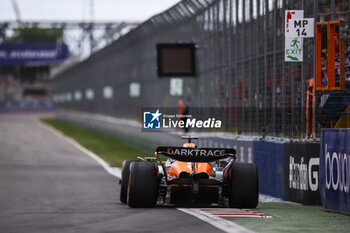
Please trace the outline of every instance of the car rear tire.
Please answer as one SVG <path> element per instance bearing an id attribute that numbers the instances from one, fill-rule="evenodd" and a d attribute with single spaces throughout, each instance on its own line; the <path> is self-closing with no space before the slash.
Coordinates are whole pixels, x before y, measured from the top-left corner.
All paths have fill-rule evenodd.
<path id="1" fill-rule="evenodd" d="M 241 163 L 235 163 L 231 168 L 230 177 L 229 181 L 230 183 L 229 208 L 256 208 L 258 204 L 259 194 L 258 170 L 255 164 Z"/>
<path id="2" fill-rule="evenodd" d="M 127 195 L 129 183 L 130 165 L 133 162 L 137 162 L 137 160 L 125 160 L 123 163 L 121 175 L 120 196 L 120 200 L 121 202 L 126 204 L 127 202 Z"/>
<path id="3" fill-rule="evenodd" d="M 136 162 L 130 164 L 130 171 L 128 193 L 128 204 L 130 207 L 141 208 L 152 208 L 156 206 L 157 201 L 159 181 L 159 177 L 158 168 L 156 164 L 148 162 Z"/>

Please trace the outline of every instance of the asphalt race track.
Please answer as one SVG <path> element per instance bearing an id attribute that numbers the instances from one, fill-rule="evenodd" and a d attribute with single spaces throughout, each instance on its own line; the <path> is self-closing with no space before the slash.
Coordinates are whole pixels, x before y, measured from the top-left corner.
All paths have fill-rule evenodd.
<path id="1" fill-rule="evenodd" d="M 173 208 L 133 209 L 119 202 L 119 189 L 118 180 L 109 174 L 99 165 L 63 139 L 42 127 L 37 122 L 37 115 L 0 115 L 0 232 L 125 232 L 182 232 L 221 232 L 218 228 L 187 214 Z"/>

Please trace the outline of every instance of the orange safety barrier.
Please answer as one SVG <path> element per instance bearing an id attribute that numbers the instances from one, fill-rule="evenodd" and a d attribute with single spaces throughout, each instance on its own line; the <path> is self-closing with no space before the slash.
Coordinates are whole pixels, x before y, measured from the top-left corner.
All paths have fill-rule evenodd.
<path id="1" fill-rule="evenodd" d="M 314 118 L 315 110 L 315 102 L 314 104 L 315 96 L 314 83 L 313 79 L 310 79 L 308 82 L 308 89 L 306 99 L 306 112 L 305 110 L 306 116 L 306 132 L 305 139 L 307 139 L 309 135 L 309 103 L 311 100 L 312 112 L 312 129 L 311 138 L 314 138 L 315 136 L 314 126 L 315 126 Z"/>
<path id="2" fill-rule="evenodd" d="M 184 103 L 182 99 L 181 98 L 178 102 L 178 115 L 184 114 L 183 113 L 184 107 Z M 178 117 L 179 121 L 181 118 L 182 117 Z"/>
<path id="3" fill-rule="evenodd" d="M 334 37 L 336 32 L 335 29 L 336 25 L 339 25 L 339 27 L 344 26 L 344 21 L 340 20 L 335 21 L 323 22 L 316 22 L 316 68 L 316 91 L 324 91 L 341 90 L 345 89 L 345 53 L 342 51 L 345 51 L 345 43 L 343 39 L 339 36 L 339 72 L 339 85 L 337 85 L 337 81 L 335 75 L 335 57 L 336 53 L 335 48 L 335 41 Z M 325 75 L 327 75 L 327 86 L 322 86 L 322 28 L 323 24 L 327 26 L 327 61 Z"/>

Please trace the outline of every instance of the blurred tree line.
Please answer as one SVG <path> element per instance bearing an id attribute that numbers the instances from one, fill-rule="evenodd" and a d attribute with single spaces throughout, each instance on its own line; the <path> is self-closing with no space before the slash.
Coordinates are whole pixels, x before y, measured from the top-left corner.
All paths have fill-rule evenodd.
<path id="1" fill-rule="evenodd" d="M 18 28 L 14 30 L 14 34 L 10 37 L 9 38 L 5 38 L 5 42 L 15 42 L 34 43 L 44 43 L 49 42 L 53 43 L 57 42 L 62 41 L 63 35 L 63 29 L 61 28 L 51 28 L 53 29 L 39 28 L 35 26 L 34 27 L 28 28 Z"/>

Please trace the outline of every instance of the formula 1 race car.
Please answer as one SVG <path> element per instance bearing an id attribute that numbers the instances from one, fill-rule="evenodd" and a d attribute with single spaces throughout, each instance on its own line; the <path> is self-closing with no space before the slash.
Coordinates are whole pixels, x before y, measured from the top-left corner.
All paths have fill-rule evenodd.
<path id="1" fill-rule="evenodd" d="M 141 208 L 149 208 L 157 205 L 194 206 L 208 206 L 213 205 L 234 208 L 257 208 L 259 192 L 258 175 L 258 170 L 255 164 L 241 163 L 235 163 L 236 157 L 236 150 L 223 148 L 197 148 L 192 140 L 198 138 L 189 136 L 185 136 L 181 138 L 189 140 L 181 147 L 162 146 L 157 148 L 155 153 L 156 157 L 149 157 L 143 158 L 143 161 L 127 160 L 123 162 L 122 175 L 120 183 L 120 201 L 132 207 Z M 165 156 L 167 160 L 162 159 L 161 156 Z"/>

